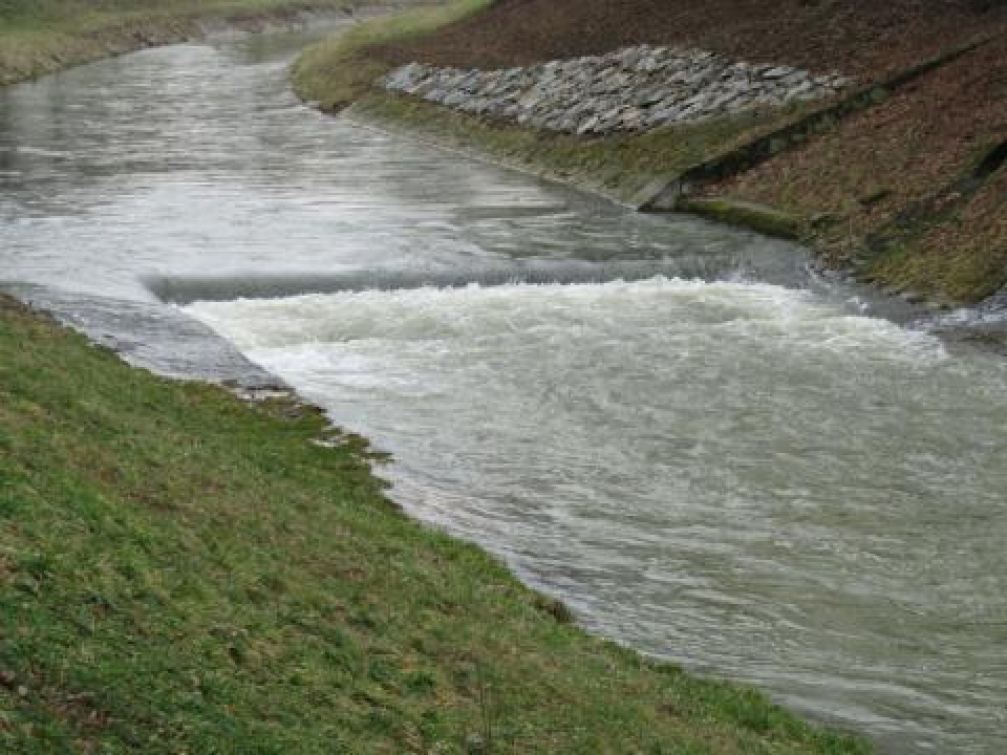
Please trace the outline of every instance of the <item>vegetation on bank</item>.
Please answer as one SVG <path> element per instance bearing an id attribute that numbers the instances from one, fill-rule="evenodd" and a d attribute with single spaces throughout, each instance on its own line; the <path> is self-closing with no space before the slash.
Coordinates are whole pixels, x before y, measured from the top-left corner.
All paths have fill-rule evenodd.
<path id="1" fill-rule="evenodd" d="M 374 82 L 393 67 L 392 63 L 374 56 L 371 52 L 380 45 L 422 37 L 465 18 L 489 6 L 493 0 L 451 0 L 443 4 L 413 9 L 403 13 L 373 19 L 360 24 L 346 32 L 338 34 L 308 49 L 295 65 L 292 76 L 294 85 L 302 98 L 319 104 L 322 109 L 332 112 L 347 106 L 368 91 Z"/>
<path id="2" fill-rule="evenodd" d="M 310 50 L 297 65 L 293 82 L 301 95 L 332 111 L 355 101 L 354 112 L 392 128 L 401 125 L 447 146 L 475 153 L 632 204 L 647 202 L 655 188 L 711 160 L 753 147 L 760 138 L 799 120 L 802 110 L 770 112 L 642 134 L 597 138 L 545 133 L 511 123 L 494 122 L 409 98 L 392 96 L 371 86 L 378 76 L 411 59 L 434 64 L 507 66 L 560 56 L 602 52 L 620 44 L 650 43 L 697 46 L 754 61 L 789 63 L 818 71 L 837 66 L 866 85 L 894 79 L 932 59 L 941 63 L 858 108 L 753 164 L 739 160 L 736 175 L 690 186 L 700 196 L 678 208 L 765 230 L 784 217 L 788 236 L 796 233 L 819 250 L 821 259 L 888 288 L 948 305 L 977 302 L 1007 286 L 1007 200 L 1001 189 L 1004 161 L 989 162 L 1004 146 L 1007 106 L 1001 92 L 1007 64 L 1007 6 L 961 0 L 926 4 L 903 0 L 880 4 L 859 0 L 824 5 L 787 0 L 787 11 L 768 15 L 747 0 L 678 0 L 674 13 L 657 10 L 649 0 L 630 0 L 617 4 L 594 0 L 501 0 L 481 10 L 481 0 L 460 0 L 438 23 L 404 24 L 382 20 L 351 41 L 335 39 Z M 960 56 L 948 54 L 980 39 L 993 39 Z"/>
<path id="3" fill-rule="evenodd" d="M 0 749 L 9 752 L 471 752 L 864 753 L 867 745 L 811 728 L 749 689 L 698 679 L 593 637 L 571 625 L 562 607 L 528 590 L 486 553 L 410 521 L 384 498 L 361 442 L 334 437 L 317 411 L 283 399 L 248 406 L 219 387 L 164 380 L 126 366 L 112 354 L 9 301 L 0 298 Z"/>
<path id="4" fill-rule="evenodd" d="M 169 0 L 103 0 L 99 2 L 84 0 L 0 0 L 0 86 L 63 69 L 73 65 L 150 46 L 181 41 L 199 35 L 201 21 L 221 20 L 254 29 L 271 20 L 284 20 L 304 11 L 336 10 L 356 4 L 353 0 Z"/>

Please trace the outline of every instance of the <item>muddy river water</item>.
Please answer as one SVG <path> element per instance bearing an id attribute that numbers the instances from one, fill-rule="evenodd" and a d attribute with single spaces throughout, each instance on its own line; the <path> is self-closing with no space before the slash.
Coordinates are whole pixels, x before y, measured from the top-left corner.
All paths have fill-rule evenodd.
<path id="1" fill-rule="evenodd" d="M 487 546 L 529 583 L 565 600 L 587 628 L 696 671 L 755 684 L 807 715 L 869 734 L 884 752 L 999 753 L 1007 751 L 1007 373 L 1002 356 L 947 346 L 913 317 L 883 319 L 861 293 L 811 274 L 800 248 L 688 219 L 637 215 L 554 186 L 312 111 L 298 103 L 286 86 L 286 68 L 305 35 L 287 33 L 172 47 L 106 61 L 0 92 L 0 277 L 5 287 L 119 349 L 133 361 L 172 375 L 268 382 L 267 369 L 328 410 L 336 423 L 369 436 L 396 460 L 381 472 L 395 484 L 392 493 L 412 515 Z"/>

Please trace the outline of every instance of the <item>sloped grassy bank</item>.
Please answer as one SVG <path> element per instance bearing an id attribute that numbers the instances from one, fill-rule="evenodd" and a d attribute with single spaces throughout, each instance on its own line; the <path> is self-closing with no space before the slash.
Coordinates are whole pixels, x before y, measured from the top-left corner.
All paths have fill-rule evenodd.
<path id="1" fill-rule="evenodd" d="M 406 129 L 436 142 L 583 188 L 634 206 L 661 206 L 654 203 L 685 185 L 692 196 L 672 197 L 667 207 L 802 240 L 816 248 L 823 263 L 852 271 L 877 285 L 946 306 L 975 303 L 1007 287 L 1007 250 L 1002 182 L 1004 100 L 994 94 L 1002 86 L 1007 13 L 954 2 L 955 26 L 940 21 L 926 8 L 896 2 L 891 12 L 905 33 L 878 46 L 861 33 L 887 27 L 870 24 L 871 14 L 884 13 L 868 3 L 849 13 L 797 4 L 789 11 L 795 20 L 794 36 L 783 26 L 767 31 L 765 14 L 737 0 L 719 0 L 712 15 L 700 0 L 682 0 L 676 12 L 687 18 L 688 38 L 678 39 L 675 24 L 648 41 L 726 48 L 743 57 L 775 55 L 813 67 L 823 49 L 793 36 L 827 37 L 834 48 L 830 61 L 851 58 L 862 86 L 845 99 L 819 106 L 806 104 L 640 134 L 588 138 L 539 131 L 509 123 L 492 121 L 412 98 L 392 95 L 370 84 L 401 62 L 445 59 L 453 65 L 477 65 L 485 52 L 498 66 L 578 47 L 582 30 L 598 46 L 597 13 L 623 32 L 622 44 L 639 42 L 663 26 L 645 0 L 631 0 L 615 8 L 600 2 L 536 4 L 533 10 L 505 0 L 486 9 L 480 0 L 454 2 L 452 24 L 377 21 L 349 38 L 330 40 L 307 52 L 294 70 L 294 84 L 301 96 L 332 112 L 349 106 L 351 115 L 394 129 Z M 529 14 L 541 14 L 546 29 L 524 34 Z M 730 17 L 731 34 L 725 40 L 718 17 Z"/>
<path id="2" fill-rule="evenodd" d="M 166 2 L 155 0 L 115 0 L 97 3 L 80 0 L 0 0 L 0 86 L 50 73 L 78 64 L 147 47 L 183 41 L 203 34 L 201 24 L 208 22 L 225 22 L 237 28 L 257 30 L 270 23 L 296 21 L 299 14 L 310 12 L 333 12 L 361 4 L 348 0 L 173 0 Z"/>
<path id="3" fill-rule="evenodd" d="M 409 521 L 383 497 L 361 441 L 312 442 L 330 433 L 318 412 L 285 399 L 247 405 L 217 386 L 167 381 L 128 367 L 110 353 L 6 299 L 0 299 L 0 749 L 10 752 L 84 751 L 121 752 L 528 752 L 863 753 L 867 745 L 807 726 L 751 690 L 692 677 L 585 634 L 570 624 L 563 608 L 521 586 L 503 566 L 478 549 Z"/>

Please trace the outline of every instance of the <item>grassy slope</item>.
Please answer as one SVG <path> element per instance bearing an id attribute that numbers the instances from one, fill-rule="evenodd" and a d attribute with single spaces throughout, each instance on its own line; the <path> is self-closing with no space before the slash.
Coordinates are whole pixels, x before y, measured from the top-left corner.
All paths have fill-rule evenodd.
<path id="1" fill-rule="evenodd" d="M 491 0 L 451 0 L 438 6 L 411 10 L 407 12 L 366 22 L 347 32 L 339 34 L 318 44 L 306 51 L 296 65 L 293 74 L 294 84 L 301 97 L 318 103 L 324 110 L 335 111 L 353 102 L 370 89 L 372 83 L 391 68 L 391 64 L 370 55 L 370 50 L 377 46 L 391 41 L 421 37 L 489 7 Z"/>
<path id="2" fill-rule="evenodd" d="M 226 19 L 253 25 L 302 10 L 340 8 L 354 3 L 350 0 L 105 0 L 99 3 L 83 0 L 0 0 L 0 85 L 6 84 L 62 69 L 72 65 L 152 45 L 179 41 L 199 33 L 197 22 L 207 19 Z"/>
<path id="3" fill-rule="evenodd" d="M 908 242 L 896 244 L 884 253 L 870 259 L 866 274 L 877 281 L 929 296 L 940 295 L 955 300 L 976 301 L 993 294 L 1007 285 L 1007 170 L 1001 169 L 978 191 L 953 204 L 940 222 L 924 223 L 920 228 L 912 229 Z"/>
<path id="4" fill-rule="evenodd" d="M 929 75 L 903 93 L 749 172 L 709 189 L 710 196 L 724 195 L 780 209 L 798 219 L 830 217 L 831 225 L 808 226 L 807 240 L 820 248 L 825 261 L 841 266 L 856 265 L 863 274 L 881 285 L 913 290 L 939 302 L 975 302 L 1007 285 L 1007 243 L 1002 220 L 1005 213 L 1004 195 L 989 188 L 949 209 L 943 201 L 934 202 L 942 212 L 920 219 L 919 229 L 909 233 L 901 228 L 882 254 L 863 255 L 865 237 L 882 231 L 922 198 L 933 197 L 966 174 L 981 154 L 1003 138 L 1004 45 L 997 42 Z M 506 40 L 496 46 L 515 55 L 524 54 L 521 25 L 494 33 L 495 10 L 518 7 L 513 2 L 482 14 L 458 14 L 463 20 L 431 35 L 432 23 L 416 29 L 375 26 L 350 44 L 335 39 L 308 52 L 295 70 L 294 85 L 303 96 L 333 110 L 357 100 L 356 111 L 388 125 L 403 124 L 449 146 L 481 152 L 509 164 L 629 202 L 656 177 L 674 175 L 704 159 L 745 144 L 800 113 L 770 113 L 641 135 L 586 139 L 538 132 L 511 124 L 494 123 L 433 105 L 376 91 L 369 84 L 396 63 L 426 53 L 436 58 L 441 39 L 452 52 L 451 62 L 461 65 L 470 38 Z M 959 8 L 963 31 L 941 36 L 950 25 L 919 21 L 923 29 L 895 55 L 869 54 L 871 45 L 856 45 L 847 52 L 866 55 L 861 76 L 869 78 L 956 45 L 985 23 L 991 29 L 1004 27 L 1004 14 L 972 15 Z M 814 62 L 816 48 L 789 50 L 787 36 L 759 45 L 760 34 L 745 34 L 746 22 L 755 28 L 766 19 L 743 4 L 735 9 L 728 41 L 699 14 L 687 42 L 718 49 L 735 45 L 735 53 L 743 56 L 748 45 L 756 57 L 777 49 L 796 59 L 806 52 Z M 857 36 L 842 33 L 852 17 L 830 19 L 827 7 L 800 21 L 809 29 L 818 29 L 848 43 Z M 567 7 L 552 23 L 559 39 L 590 19 Z M 530 36 L 532 51 L 549 49 L 550 37 Z M 456 6 L 467 12 L 483 3 L 464 0 Z"/>
<path id="5" fill-rule="evenodd" d="M 217 387 L 166 381 L 129 368 L 84 340 L 0 298 L 0 750 L 18 752 L 62 751 L 100 745 L 102 752 L 459 752 L 503 752 L 846 753 L 867 751 L 865 746 L 814 731 L 752 691 L 697 679 L 588 636 L 564 621 L 562 611 L 518 584 L 501 565 L 480 551 L 409 521 L 384 499 L 356 443 L 327 449 L 309 442 L 325 430 L 318 414 L 285 402 L 250 408 Z M 479 738 L 493 740 L 492 750 L 475 746 Z"/>

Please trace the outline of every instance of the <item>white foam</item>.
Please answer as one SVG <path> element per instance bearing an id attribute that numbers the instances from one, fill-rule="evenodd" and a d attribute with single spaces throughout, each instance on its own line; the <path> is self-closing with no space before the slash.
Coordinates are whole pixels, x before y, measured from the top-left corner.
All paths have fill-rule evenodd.
<path id="1" fill-rule="evenodd" d="M 879 319 L 853 315 L 804 291 L 757 283 L 698 281 L 657 277 L 642 281 L 615 281 L 602 284 L 541 285 L 523 284 L 490 287 L 426 288 L 396 291 L 368 291 L 229 302 L 196 302 L 187 311 L 225 334 L 245 350 L 291 347 L 307 343 L 338 343 L 360 340 L 423 341 L 479 339 L 495 335 L 528 334 L 530 338 L 565 338 L 567 327 L 602 338 L 632 338 L 634 328 L 666 328 L 669 341 L 684 335 L 741 335 L 753 338 L 785 338 L 809 348 L 863 349 L 867 343 L 888 351 L 890 356 L 941 357 L 944 353 L 938 340 Z"/>

